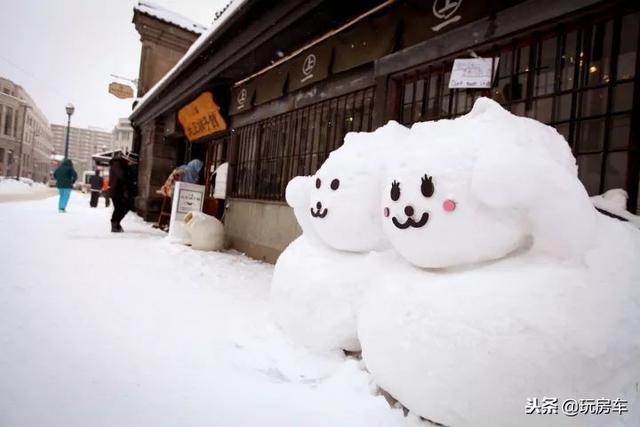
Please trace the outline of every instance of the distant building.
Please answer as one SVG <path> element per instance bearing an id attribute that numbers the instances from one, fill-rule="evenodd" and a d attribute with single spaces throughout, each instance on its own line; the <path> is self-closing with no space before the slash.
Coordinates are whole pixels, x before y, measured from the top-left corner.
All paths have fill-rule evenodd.
<path id="1" fill-rule="evenodd" d="M 133 129 L 130 122 L 128 118 L 120 118 L 114 127 L 112 133 L 112 140 L 111 151 L 119 149 L 125 152 L 131 151 L 132 147 L 133 133 Z"/>
<path id="2" fill-rule="evenodd" d="M 7 79 L 0 77 L 0 175 L 16 176 L 19 170 L 21 176 L 28 177 L 41 182 L 48 178 L 49 170 L 49 157 L 53 151 L 52 136 L 47 118 L 39 109 L 31 97 L 22 87 Z"/>
<path id="3" fill-rule="evenodd" d="M 92 159 L 91 158 L 94 154 L 105 151 L 111 148 L 113 139 L 112 133 L 102 129 L 93 127 L 85 128 L 70 127 L 68 157 L 73 161 L 75 169 L 80 173 L 84 171 L 93 169 Z M 66 125 L 51 124 L 51 130 L 53 133 L 53 143 L 56 154 L 64 154 L 64 150 L 66 134 Z"/>

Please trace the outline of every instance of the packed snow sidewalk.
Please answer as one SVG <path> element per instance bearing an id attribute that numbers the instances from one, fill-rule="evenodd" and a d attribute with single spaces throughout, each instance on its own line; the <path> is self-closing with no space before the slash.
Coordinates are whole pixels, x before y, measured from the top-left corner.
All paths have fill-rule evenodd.
<path id="1" fill-rule="evenodd" d="M 272 267 L 235 253 L 204 253 L 168 243 L 162 234 L 130 214 L 123 223 L 125 234 L 109 233 L 109 208 L 89 209 L 87 197 L 74 192 L 66 214 L 57 213 L 56 199 L 0 204 L 2 278 L 0 282 L 0 425 L 4 427 L 23 426 L 308 426 L 365 426 L 424 425 L 413 416 L 403 417 L 402 410 L 390 409 L 384 398 L 371 391 L 370 378 L 359 362 L 336 353 L 321 357 L 291 343 L 272 322 L 268 301 Z"/>
<path id="2" fill-rule="evenodd" d="M 35 183 L 29 179 L 23 178 L 19 181 L 11 178 L 0 177 L 0 203 L 5 202 L 27 200 L 34 200 L 49 197 L 56 193 L 56 188 L 51 188 L 41 183 Z"/>

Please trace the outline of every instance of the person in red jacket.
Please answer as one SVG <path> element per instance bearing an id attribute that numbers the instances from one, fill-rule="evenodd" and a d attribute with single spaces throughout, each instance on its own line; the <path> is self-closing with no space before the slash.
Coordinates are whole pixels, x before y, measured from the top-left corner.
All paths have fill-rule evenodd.
<path id="1" fill-rule="evenodd" d="M 101 191 L 105 199 L 105 207 L 109 207 L 110 206 L 109 187 L 109 177 L 108 175 L 103 178 L 103 179 Z"/>

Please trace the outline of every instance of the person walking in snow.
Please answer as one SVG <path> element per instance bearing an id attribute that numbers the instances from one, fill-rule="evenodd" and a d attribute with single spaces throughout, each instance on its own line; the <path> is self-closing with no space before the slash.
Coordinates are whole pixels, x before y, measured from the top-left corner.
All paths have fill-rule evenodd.
<path id="1" fill-rule="evenodd" d="M 58 202 L 59 212 L 66 212 L 66 207 L 69 200 L 73 185 L 77 179 L 77 174 L 70 159 L 64 159 L 54 172 L 54 177 L 56 180 L 56 185 L 59 191 L 59 204 Z"/>
<path id="2" fill-rule="evenodd" d="M 100 175 L 100 172 L 97 168 L 94 175 L 90 179 L 91 192 L 90 205 L 93 209 L 97 207 L 101 191 L 102 191 L 103 179 Z"/>
<path id="3" fill-rule="evenodd" d="M 111 232 L 123 232 L 120 222 L 130 209 L 133 195 L 132 186 L 132 182 L 131 172 L 129 168 L 128 161 L 119 154 L 110 161 L 109 181 L 109 194 L 114 206 L 114 210 L 111 219 Z"/>

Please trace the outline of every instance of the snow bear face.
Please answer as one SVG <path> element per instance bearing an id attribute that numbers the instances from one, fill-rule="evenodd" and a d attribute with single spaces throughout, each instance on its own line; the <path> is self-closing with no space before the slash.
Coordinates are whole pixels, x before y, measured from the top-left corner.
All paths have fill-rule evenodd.
<path id="1" fill-rule="evenodd" d="M 404 139 L 408 132 L 407 128 L 392 121 L 372 132 L 348 133 L 345 138 L 345 143 L 331 154 L 313 177 L 295 177 L 287 186 L 287 201 L 293 207 L 297 219 L 306 234 L 312 235 L 331 248 L 345 251 L 364 252 L 388 248 L 388 244 L 383 232 L 379 213 L 381 180 L 385 164 L 390 154 Z"/>
<path id="2" fill-rule="evenodd" d="M 379 189 L 380 181 L 379 172 L 373 168 L 363 167 L 345 164 L 340 156 L 333 156 L 327 160 L 313 178 L 313 186 L 309 197 L 308 214 L 316 234 L 324 243 L 335 249 L 349 251 L 362 252 L 384 247 L 384 238 L 382 231 L 378 212 L 380 200 Z"/>
<path id="3" fill-rule="evenodd" d="M 567 143 L 554 129 L 531 119 L 514 116 L 492 100 L 479 98 L 470 113 L 457 119 L 420 123 L 413 126 L 400 154 L 390 160 L 383 180 L 381 213 L 384 233 L 398 253 L 417 267 L 446 268 L 501 258 L 518 249 L 528 249 L 562 258 L 579 257 L 588 245 L 593 233 L 595 215 L 584 188 L 577 178 L 575 162 Z"/>
<path id="4" fill-rule="evenodd" d="M 470 183 L 471 171 L 464 172 L 464 159 L 459 159 L 462 170 L 456 168 L 454 173 L 438 165 L 436 158 L 420 157 L 423 161 L 415 163 L 415 159 L 407 159 L 403 166 L 392 172 L 384 187 L 382 216 L 383 220 L 383 229 L 392 246 L 408 261 L 420 267 L 435 268 L 448 267 L 502 257 L 520 246 L 525 237 L 516 218 L 483 207 L 471 193 Z"/>

